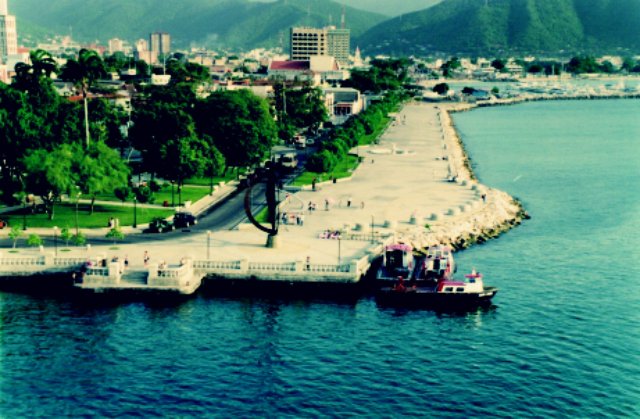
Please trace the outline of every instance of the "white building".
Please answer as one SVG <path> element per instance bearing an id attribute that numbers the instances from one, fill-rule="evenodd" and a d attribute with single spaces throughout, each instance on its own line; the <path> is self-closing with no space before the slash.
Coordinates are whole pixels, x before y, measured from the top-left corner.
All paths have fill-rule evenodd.
<path id="1" fill-rule="evenodd" d="M 0 62 L 6 64 L 10 57 L 17 55 L 18 51 L 17 38 L 17 29 L 15 16 L 9 15 L 8 10 L 7 0 L 0 0 Z"/>
<path id="2" fill-rule="evenodd" d="M 124 41 L 118 38 L 113 38 L 108 41 L 108 46 L 109 52 L 110 54 L 114 54 L 116 52 L 124 52 Z"/>

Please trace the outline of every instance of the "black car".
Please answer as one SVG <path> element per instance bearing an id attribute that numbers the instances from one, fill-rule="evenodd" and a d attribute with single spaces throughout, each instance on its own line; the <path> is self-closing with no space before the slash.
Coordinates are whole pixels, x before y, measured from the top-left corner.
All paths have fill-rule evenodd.
<path id="1" fill-rule="evenodd" d="M 192 213 L 186 212 L 179 212 L 174 215 L 173 222 L 174 226 L 178 228 L 187 227 L 197 224 L 197 219 Z"/>
<path id="2" fill-rule="evenodd" d="M 158 217 L 153 219 L 149 225 L 149 228 L 145 231 L 148 232 L 155 233 L 159 233 L 173 231 L 175 228 L 174 224 L 167 220 L 163 218 Z"/>

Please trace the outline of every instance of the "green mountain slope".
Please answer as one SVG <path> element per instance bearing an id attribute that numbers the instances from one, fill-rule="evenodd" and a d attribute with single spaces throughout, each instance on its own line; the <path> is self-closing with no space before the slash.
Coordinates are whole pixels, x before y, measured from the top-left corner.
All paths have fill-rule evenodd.
<path id="1" fill-rule="evenodd" d="M 554 52 L 598 49 L 609 50 L 619 47 L 638 50 L 640 46 L 640 0 L 447 0 L 428 9 L 389 20 L 371 29 L 358 40 L 359 44 L 370 52 L 382 52 L 400 54 L 441 51 L 446 52 L 468 52 L 477 53 L 510 50 L 530 52 Z"/>
<path id="2" fill-rule="evenodd" d="M 289 27 L 301 25 L 320 27 L 339 23 L 343 5 L 329 0 L 281 0 L 266 3 L 243 0 L 182 0 L 178 2 L 155 0 L 60 0 L 45 2 L 38 0 L 21 0 L 10 3 L 10 9 L 29 29 L 39 26 L 63 34 L 72 33 L 74 38 L 85 41 L 95 39 L 102 41 L 115 37 L 130 40 L 145 38 L 153 31 L 166 31 L 171 33 L 174 43 L 179 47 L 186 47 L 194 43 L 211 47 L 229 47 L 248 48 L 279 45 L 282 38 L 286 46 Z M 354 37 L 386 19 L 381 15 L 346 7 L 347 25 L 352 31 Z"/>

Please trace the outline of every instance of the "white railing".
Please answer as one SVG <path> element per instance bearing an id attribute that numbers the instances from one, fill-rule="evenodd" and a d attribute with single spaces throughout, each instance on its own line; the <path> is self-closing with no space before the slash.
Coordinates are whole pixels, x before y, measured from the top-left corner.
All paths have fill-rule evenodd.
<path id="1" fill-rule="evenodd" d="M 319 272 L 340 273 L 350 273 L 350 265 L 317 264 L 311 264 L 305 266 L 305 271 L 312 272 Z"/>
<path id="2" fill-rule="evenodd" d="M 107 268 L 87 268 L 85 275 L 86 276 L 99 276 L 108 277 L 109 275 L 109 269 Z"/>
<path id="3" fill-rule="evenodd" d="M 82 265 L 86 263 L 88 259 L 84 258 L 74 258 L 68 257 L 66 258 L 55 258 L 54 261 L 54 265 L 57 266 L 67 266 Z"/>
<path id="4" fill-rule="evenodd" d="M 248 265 L 248 270 L 265 271 L 296 271 L 296 263 L 286 263 L 282 264 L 272 263 L 250 262 Z"/>
<path id="5" fill-rule="evenodd" d="M 41 266 L 45 265 L 45 258 L 40 256 L 36 257 L 6 257 L 0 258 L 0 265 L 17 266 L 27 266 L 32 265 Z"/>
<path id="6" fill-rule="evenodd" d="M 237 270 L 241 269 L 240 261 L 222 261 L 202 260 L 196 260 L 193 264 L 194 269 L 211 270 Z"/>
<path id="7" fill-rule="evenodd" d="M 162 268 L 158 269 L 157 276 L 161 278 L 179 278 L 189 274 L 189 268 L 186 264 L 177 268 Z"/>

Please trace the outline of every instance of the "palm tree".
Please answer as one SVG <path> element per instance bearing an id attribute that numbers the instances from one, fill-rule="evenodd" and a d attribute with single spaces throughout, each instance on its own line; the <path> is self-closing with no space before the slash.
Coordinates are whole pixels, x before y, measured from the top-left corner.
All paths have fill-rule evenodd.
<path id="1" fill-rule="evenodd" d="M 81 89 L 83 98 L 85 127 L 86 146 L 89 147 L 90 140 L 88 110 L 87 93 L 95 81 L 106 74 L 103 61 L 96 51 L 85 49 L 81 49 L 78 54 L 78 60 L 69 59 L 62 70 L 61 79 L 72 82 Z"/>
<path id="2" fill-rule="evenodd" d="M 51 74 L 58 71 L 58 66 L 52 55 L 46 51 L 41 49 L 38 49 L 30 51 L 30 64 L 20 62 L 15 65 L 15 70 L 16 74 L 15 79 L 15 83 L 20 90 L 29 91 L 40 86 L 40 81 L 42 77 L 50 78 Z"/>

